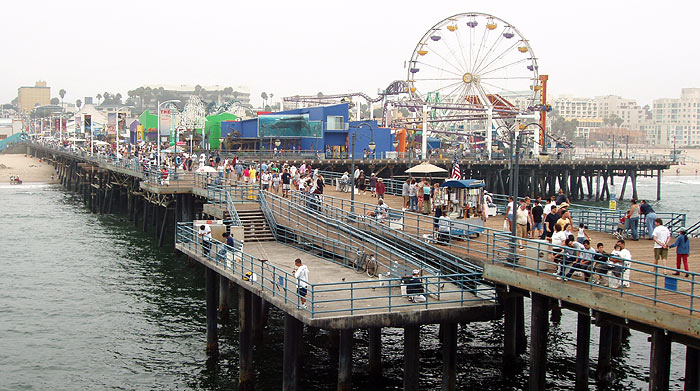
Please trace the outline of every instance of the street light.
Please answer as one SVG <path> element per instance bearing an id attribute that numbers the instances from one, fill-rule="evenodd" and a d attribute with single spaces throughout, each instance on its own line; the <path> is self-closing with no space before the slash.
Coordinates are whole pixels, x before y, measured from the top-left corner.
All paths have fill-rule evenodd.
<path id="1" fill-rule="evenodd" d="M 160 168 L 161 162 L 161 145 L 160 122 L 160 109 L 161 105 L 170 104 L 178 102 L 182 102 L 178 99 L 172 99 L 174 100 L 169 100 L 162 102 L 157 102 L 157 112 L 158 110 L 157 119 L 157 162 L 158 168 Z M 171 115 L 171 122 L 172 120 L 172 113 Z"/>
<path id="2" fill-rule="evenodd" d="M 362 122 L 353 127 L 355 131 L 353 131 L 352 140 L 352 149 L 351 168 L 352 174 L 351 172 L 352 177 L 351 196 L 351 213 L 354 214 L 354 209 L 355 179 L 354 175 L 355 169 L 355 153 L 356 135 L 356 130 L 361 127 L 364 126 L 368 127 L 373 133 L 372 127 L 366 122 Z M 373 151 L 373 146 L 374 142 L 372 140 L 370 143 L 370 147 Z"/>

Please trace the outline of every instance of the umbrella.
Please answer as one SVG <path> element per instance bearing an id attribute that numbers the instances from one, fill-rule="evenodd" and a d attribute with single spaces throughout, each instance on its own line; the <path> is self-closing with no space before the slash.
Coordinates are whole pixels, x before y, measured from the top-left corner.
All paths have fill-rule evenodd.
<path id="1" fill-rule="evenodd" d="M 205 165 L 197 169 L 196 172 L 201 173 L 207 173 L 209 172 L 216 173 L 217 171 L 214 167 L 208 166 Z"/>
<path id="2" fill-rule="evenodd" d="M 171 153 L 184 152 L 186 149 L 181 146 L 179 146 L 173 145 L 166 149 L 161 152 L 167 153 Z"/>
<path id="3" fill-rule="evenodd" d="M 429 163 L 427 162 L 423 162 L 405 171 L 406 173 L 413 174 L 425 174 L 442 173 L 446 173 L 447 170 Z"/>

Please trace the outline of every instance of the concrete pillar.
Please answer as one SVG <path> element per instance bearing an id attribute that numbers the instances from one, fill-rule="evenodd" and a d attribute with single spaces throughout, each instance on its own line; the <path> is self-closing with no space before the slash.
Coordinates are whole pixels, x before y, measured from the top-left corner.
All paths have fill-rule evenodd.
<path id="1" fill-rule="evenodd" d="M 620 357 L 622 354 L 622 342 L 623 338 L 622 333 L 622 326 L 617 325 L 613 325 L 612 334 L 611 353 L 613 357 Z"/>
<path id="2" fill-rule="evenodd" d="M 303 324 L 291 315 L 286 314 L 284 324 L 285 329 L 284 334 L 283 369 L 283 391 L 295 391 L 299 389 L 299 380 L 298 365 L 297 361 L 301 345 L 300 341 L 302 337 Z"/>
<path id="3" fill-rule="evenodd" d="M 262 326 L 261 322 L 262 316 L 262 305 L 263 299 L 259 296 L 253 295 L 252 299 L 251 308 L 251 320 L 252 330 L 251 328 L 252 337 L 256 344 L 262 340 Z"/>
<path id="4" fill-rule="evenodd" d="M 547 337 L 549 324 L 548 315 L 549 299 L 545 296 L 536 293 L 532 293 L 531 298 L 532 303 L 531 318 L 530 362 L 529 387 L 530 391 L 545 390 L 547 347 Z"/>
<path id="5" fill-rule="evenodd" d="M 577 330 L 576 361 L 576 367 L 575 390 L 578 391 L 588 390 L 589 372 L 590 346 L 590 330 L 591 316 L 579 313 L 578 315 Z"/>
<path id="6" fill-rule="evenodd" d="M 251 328 L 252 330 L 252 323 L 251 308 L 253 293 L 239 286 L 239 303 L 238 307 L 239 319 L 239 390 L 253 390 L 255 379 L 253 365 L 253 346 Z"/>
<path id="7" fill-rule="evenodd" d="M 611 377 L 611 363 L 612 351 L 613 325 L 606 323 L 602 323 L 600 326 L 599 351 L 598 357 L 597 376 L 599 381 L 608 382 Z"/>
<path id="8" fill-rule="evenodd" d="M 340 339 L 338 369 L 338 376 L 337 391 L 352 391 L 352 364 L 353 360 L 352 356 L 353 346 L 353 329 L 344 329 L 340 331 Z"/>
<path id="9" fill-rule="evenodd" d="M 440 327 L 443 336 L 442 341 L 442 357 L 443 361 L 442 384 L 442 391 L 452 391 L 456 390 L 456 366 L 457 344 L 457 323 L 444 323 L 440 325 Z"/>
<path id="10" fill-rule="evenodd" d="M 700 391 L 700 350 L 689 346 L 686 349 L 685 379 L 685 391 Z"/>
<path id="11" fill-rule="evenodd" d="M 404 391 L 417 391 L 419 388 L 419 353 L 420 345 L 419 340 L 420 330 L 420 326 L 406 326 L 404 329 L 404 374 L 403 379 L 404 387 Z"/>
<path id="12" fill-rule="evenodd" d="M 219 278 L 219 307 L 218 305 L 219 319 L 222 321 L 228 321 L 230 307 L 229 309 L 229 282 L 228 278 L 220 275 Z"/>
<path id="13" fill-rule="evenodd" d="M 650 372 L 649 391 L 665 391 L 669 390 L 670 369 L 671 343 L 671 337 L 663 329 L 656 329 L 652 332 L 651 343 Z"/>
<path id="14" fill-rule="evenodd" d="M 371 381 L 382 377 L 382 360 L 381 353 L 382 349 L 381 334 L 381 327 L 373 327 L 368 329 L 369 339 L 368 356 L 369 354 L 369 366 L 368 370 Z"/>
<path id="15" fill-rule="evenodd" d="M 213 270 L 209 268 L 206 268 L 205 273 L 206 297 L 206 348 L 207 354 L 212 355 L 218 354 L 217 316 L 218 284 L 217 273 Z"/>

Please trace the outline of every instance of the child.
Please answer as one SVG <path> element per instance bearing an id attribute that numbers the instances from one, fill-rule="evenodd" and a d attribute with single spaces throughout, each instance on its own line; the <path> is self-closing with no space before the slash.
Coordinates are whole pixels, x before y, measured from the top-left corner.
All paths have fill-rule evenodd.
<path id="1" fill-rule="evenodd" d="M 583 244 L 585 240 L 591 240 L 590 236 L 584 230 L 588 228 L 586 227 L 585 227 L 583 223 L 580 223 L 579 226 L 577 236 L 577 242 Z"/>
<path id="2" fill-rule="evenodd" d="M 619 225 L 618 223 L 616 233 L 613 234 L 614 237 L 618 239 L 625 239 L 626 235 L 625 230 L 626 232 L 626 221 L 627 217 L 623 216 L 620 220 Z"/>
<path id="3" fill-rule="evenodd" d="M 683 265 L 686 271 L 685 278 L 689 277 L 688 261 L 687 261 L 689 253 L 689 241 L 687 236 L 687 232 L 686 228 L 681 228 L 680 235 L 676 239 L 674 243 L 668 247 L 677 247 L 676 251 L 676 255 L 677 269 L 681 271 L 681 260 L 683 263 Z M 679 275 L 681 272 L 677 271 L 672 274 Z"/>

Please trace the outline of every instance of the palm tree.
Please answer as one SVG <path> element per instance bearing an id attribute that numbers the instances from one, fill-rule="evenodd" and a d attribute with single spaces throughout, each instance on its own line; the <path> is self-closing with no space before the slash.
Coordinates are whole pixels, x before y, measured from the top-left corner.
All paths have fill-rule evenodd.
<path id="1" fill-rule="evenodd" d="M 65 89 L 60 89 L 59 91 L 59 95 L 61 99 L 61 106 L 63 106 L 63 100 L 66 94 L 66 93 Z M 64 107 L 64 111 L 65 109 L 65 107 Z"/>
<path id="2" fill-rule="evenodd" d="M 268 96 L 266 92 L 262 92 L 261 95 L 262 100 L 263 98 L 263 107 L 267 106 L 266 105 L 266 102 L 268 98 Z"/>
<path id="3" fill-rule="evenodd" d="M 77 108 L 80 109 L 82 105 L 82 101 L 79 99 L 77 99 L 75 103 Z"/>
<path id="4" fill-rule="evenodd" d="M 102 101 L 102 96 L 101 94 L 97 94 L 96 97 L 96 99 L 98 100 L 98 104 L 99 106 L 101 99 Z"/>
<path id="5" fill-rule="evenodd" d="M 120 93 L 116 93 L 114 97 L 115 103 L 120 104 L 121 104 L 122 99 L 122 95 Z"/>

